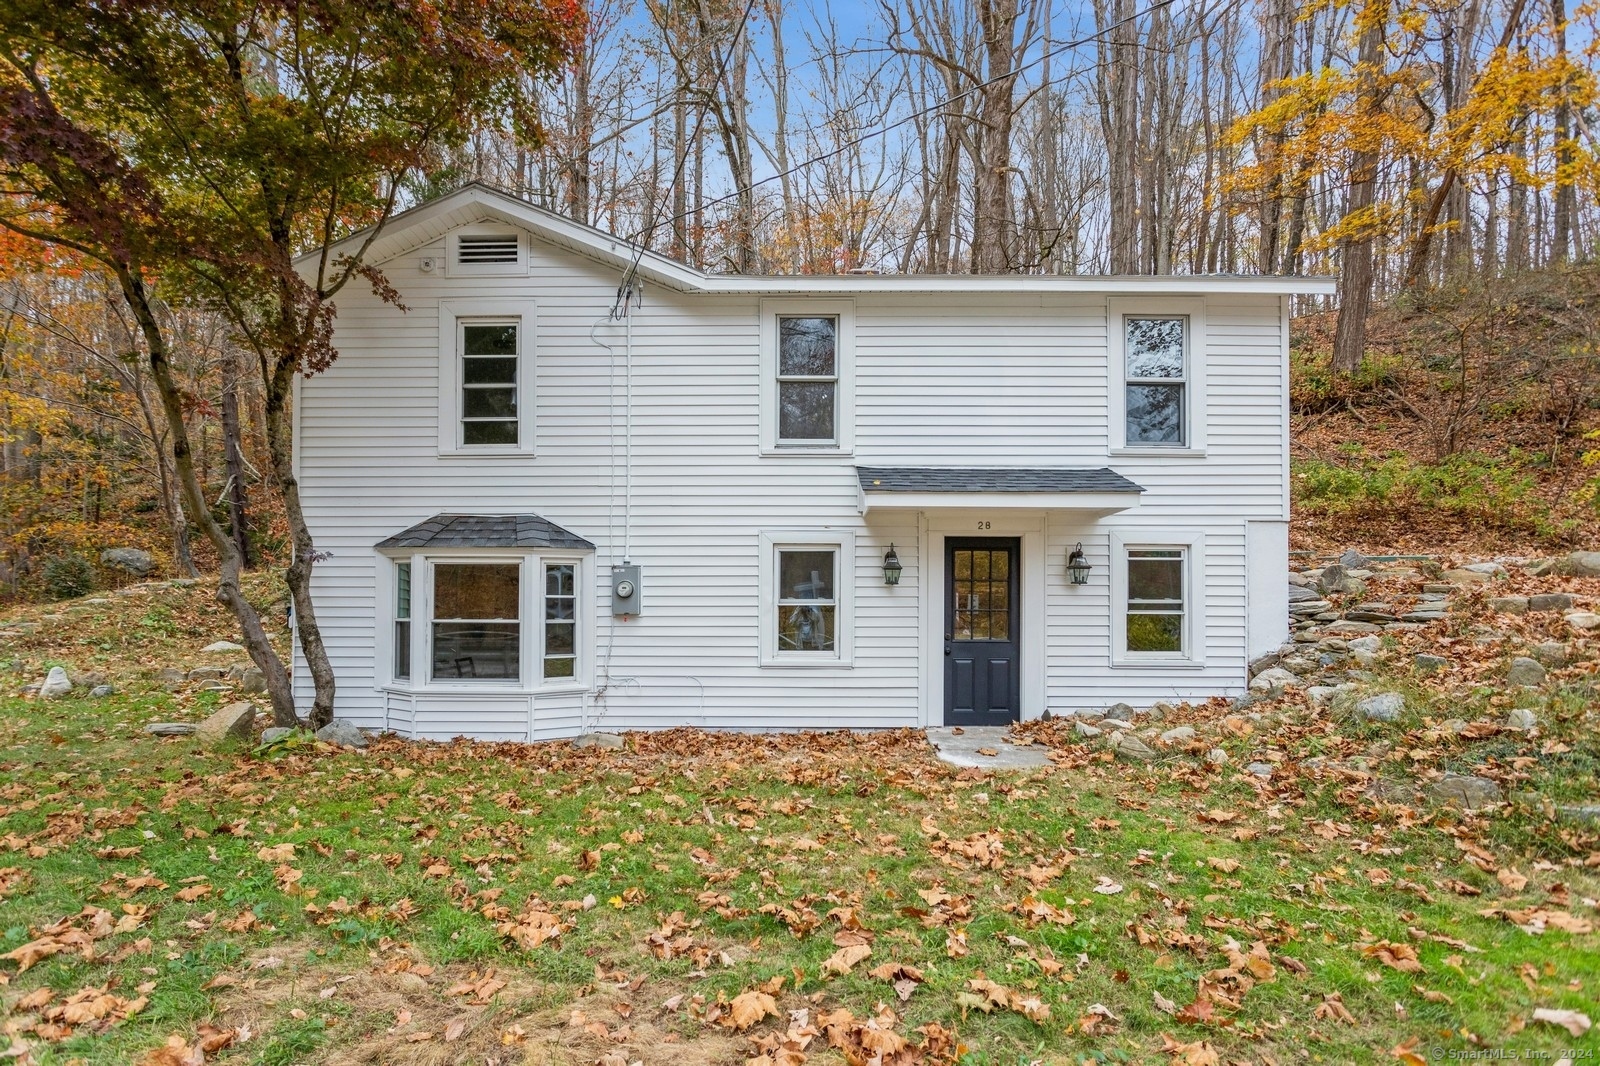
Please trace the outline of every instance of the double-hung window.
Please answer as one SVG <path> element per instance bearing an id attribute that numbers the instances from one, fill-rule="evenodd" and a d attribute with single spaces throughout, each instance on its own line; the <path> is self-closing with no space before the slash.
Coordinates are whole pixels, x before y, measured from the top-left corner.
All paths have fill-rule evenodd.
<path id="1" fill-rule="evenodd" d="M 514 446 L 519 443 L 519 400 L 520 323 L 516 321 L 482 321 L 464 320 L 459 323 L 461 360 L 461 444 L 466 447 L 489 445 Z"/>
<path id="2" fill-rule="evenodd" d="M 839 374 L 838 359 L 839 319 L 832 316 L 778 316 L 777 388 L 778 396 L 778 445 L 808 447 L 837 444 Z"/>
<path id="3" fill-rule="evenodd" d="M 852 655 L 853 560 L 854 538 L 850 533 L 829 530 L 765 532 L 760 536 L 760 651 L 763 666 L 849 667 Z"/>
<path id="4" fill-rule="evenodd" d="M 396 680 L 409 680 L 411 676 L 411 650 L 412 564 L 405 562 L 396 565 L 396 587 L 393 661 Z"/>
<path id="5" fill-rule="evenodd" d="M 544 623 L 542 675 L 545 679 L 572 678 L 576 677 L 577 631 L 576 563 L 565 562 L 544 564 Z"/>
<path id="6" fill-rule="evenodd" d="M 1127 552 L 1126 651 L 1137 653 L 1162 653 L 1180 655 L 1185 654 L 1185 548 L 1129 548 Z"/>
<path id="7" fill-rule="evenodd" d="M 1189 441 L 1187 419 L 1188 317 L 1127 315 L 1123 319 L 1125 367 L 1125 441 L 1130 446 L 1162 446 L 1185 447 Z"/>
<path id="8" fill-rule="evenodd" d="M 1206 653 L 1203 608 L 1205 537 L 1197 531 L 1158 531 L 1153 537 L 1144 531 L 1113 531 L 1110 536 L 1112 665 L 1185 668 L 1203 665 Z"/>

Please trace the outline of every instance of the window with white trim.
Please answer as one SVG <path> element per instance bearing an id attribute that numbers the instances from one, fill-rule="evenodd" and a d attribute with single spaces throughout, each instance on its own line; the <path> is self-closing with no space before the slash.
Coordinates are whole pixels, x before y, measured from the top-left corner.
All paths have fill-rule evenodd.
<path id="1" fill-rule="evenodd" d="M 535 304 L 527 299 L 488 297 L 439 303 L 438 443 L 440 456 L 477 459 L 518 458 L 534 454 Z"/>
<path id="2" fill-rule="evenodd" d="M 1187 407 L 1187 379 L 1189 318 L 1183 316 L 1125 315 L 1123 319 L 1125 376 L 1125 439 L 1128 446 L 1161 446 L 1184 447 L 1188 444 Z"/>
<path id="3" fill-rule="evenodd" d="M 852 627 L 854 538 L 851 533 L 821 530 L 770 532 L 760 534 L 760 652 L 763 666 L 850 666 L 853 647 Z"/>
<path id="4" fill-rule="evenodd" d="M 854 306 L 851 300 L 801 297 L 763 300 L 761 307 L 760 450 L 763 455 L 788 457 L 835 456 L 851 452 L 854 436 Z"/>
<path id="5" fill-rule="evenodd" d="M 1111 530 L 1109 535 L 1111 639 L 1111 662 L 1116 666 L 1189 668 L 1203 665 L 1206 655 L 1204 614 L 1205 564 L 1205 536 L 1202 532 L 1169 530 L 1155 531 Z"/>
<path id="6" fill-rule="evenodd" d="M 1127 586 L 1124 651 L 1134 653 L 1156 653 L 1180 655 L 1185 654 L 1185 576 L 1186 548 L 1128 548 L 1126 557 Z"/>
<path id="7" fill-rule="evenodd" d="M 396 563 L 396 586 L 393 657 L 394 675 L 397 680 L 409 680 L 411 676 L 411 658 L 412 636 L 411 616 L 412 594 L 411 584 L 412 564 L 408 562 Z"/>
<path id="8" fill-rule="evenodd" d="M 408 689 L 493 690 L 532 691 L 580 687 L 593 683 L 588 666 L 593 653 L 589 608 L 583 596 L 590 558 L 554 550 L 480 549 L 423 550 L 403 555 L 391 551 L 393 616 L 389 619 L 388 682 Z"/>

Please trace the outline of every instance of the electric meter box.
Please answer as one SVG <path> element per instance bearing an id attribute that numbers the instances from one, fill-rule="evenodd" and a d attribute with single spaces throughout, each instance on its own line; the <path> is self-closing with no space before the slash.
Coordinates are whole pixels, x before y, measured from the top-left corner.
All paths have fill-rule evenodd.
<path id="1" fill-rule="evenodd" d="M 614 616 L 637 616 L 641 614 L 642 598 L 640 567 L 636 565 L 612 566 L 612 611 Z"/>

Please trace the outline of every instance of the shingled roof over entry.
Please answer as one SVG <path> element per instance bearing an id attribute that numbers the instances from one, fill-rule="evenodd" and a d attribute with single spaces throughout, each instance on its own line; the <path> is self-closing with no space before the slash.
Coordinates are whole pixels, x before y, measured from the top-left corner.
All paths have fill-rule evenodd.
<path id="1" fill-rule="evenodd" d="M 870 493 L 1143 493 L 1143 488 L 1109 468 L 937 468 L 915 467 L 857 467 L 861 490 Z"/>
<path id="2" fill-rule="evenodd" d="M 592 543 L 537 515 L 482 515 L 440 514 L 419 523 L 379 543 L 379 549 L 408 548 L 430 549 L 445 548 L 550 548 L 576 550 L 593 550 Z"/>

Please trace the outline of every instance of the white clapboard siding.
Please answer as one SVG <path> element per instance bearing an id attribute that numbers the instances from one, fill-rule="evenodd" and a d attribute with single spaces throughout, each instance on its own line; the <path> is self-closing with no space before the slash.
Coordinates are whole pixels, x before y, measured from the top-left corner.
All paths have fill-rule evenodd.
<path id="1" fill-rule="evenodd" d="M 1137 509 L 1094 520 L 1064 510 L 1041 516 L 1045 549 L 1044 589 L 1046 707 L 1056 710 L 1236 693 L 1244 689 L 1248 619 L 1272 616 L 1247 604 L 1248 581 L 1246 523 L 1286 519 L 1283 301 L 1273 292 L 1206 295 L 1206 456 L 1155 458 L 1111 455 L 1107 297 L 1088 292 L 893 293 L 864 289 L 854 295 L 854 454 L 825 457 L 762 456 L 759 419 L 761 295 L 709 294 L 649 283 L 633 316 L 631 560 L 643 567 L 644 615 L 622 623 L 609 617 L 609 566 L 621 560 L 624 512 L 623 331 L 613 323 L 600 328 L 614 355 L 590 339 L 612 306 L 620 275 L 613 266 L 534 235 L 527 276 L 462 277 L 418 268 L 421 257 L 444 258 L 449 230 L 487 217 L 469 204 L 385 236 L 386 270 L 408 311 L 353 288 L 339 300 L 334 366 L 300 385 L 297 414 L 300 488 L 319 552 L 314 584 L 318 616 L 338 679 L 337 714 L 420 737 L 561 738 L 589 729 L 665 728 L 685 724 L 732 729 L 890 727 L 940 722 L 942 662 L 926 660 L 925 607 L 942 603 L 943 589 L 924 589 L 925 555 L 935 543 L 917 512 L 877 508 L 860 514 L 855 465 L 1112 467 L 1147 489 Z M 373 545 L 438 512 L 540 514 L 597 546 L 586 603 L 593 626 L 596 690 L 587 693 L 450 695 L 397 691 L 377 674 L 376 644 L 389 639 L 390 567 Z M 439 456 L 439 302 L 512 296 L 533 303 L 533 455 L 494 459 Z M 849 667 L 786 669 L 760 666 L 760 534 L 787 530 L 835 530 L 855 537 L 853 659 Z M 1204 666 L 1153 671 L 1111 665 L 1109 554 L 1112 532 L 1153 537 L 1165 532 L 1205 534 Z M 1095 566 L 1088 586 L 1068 585 L 1065 555 L 1080 540 Z M 900 587 L 884 586 L 880 559 L 892 541 L 905 568 Z M 309 675 L 297 663 L 297 698 L 310 702 Z"/>

